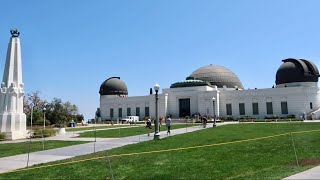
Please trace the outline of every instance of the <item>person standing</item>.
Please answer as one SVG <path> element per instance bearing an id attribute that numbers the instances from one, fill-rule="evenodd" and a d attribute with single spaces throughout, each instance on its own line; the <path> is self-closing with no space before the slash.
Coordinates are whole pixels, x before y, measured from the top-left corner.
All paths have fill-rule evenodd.
<path id="1" fill-rule="evenodd" d="M 160 117 L 159 120 L 160 124 L 159 122 L 159 132 L 162 131 L 160 130 L 162 125 L 163 117 Z"/>
<path id="2" fill-rule="evenodd" d="M 148 132 L 148 136 L 150 136 L 150 129 L 152 129 L 152 126 L 151 121 L 149 118 L 146 123 L 146 127 Z"/>
<path id="3" fill-rule="evenodd" d="M 165 123 L 167 127 L 167 135 L 170 134 L 171 134 L 170 129 L 171 129 L 172 121 L 170 117 L 168 117 L 165 121 Z"/>

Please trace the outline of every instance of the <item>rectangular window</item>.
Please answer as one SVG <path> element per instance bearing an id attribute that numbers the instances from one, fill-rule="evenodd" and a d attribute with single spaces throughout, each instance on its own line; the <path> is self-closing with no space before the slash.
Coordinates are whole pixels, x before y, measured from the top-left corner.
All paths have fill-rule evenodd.
<path id="1" fill-rule="evenodd" d="M 119 108 L 118 111 L 118 117 L 122 117 L 122 108 Z"/>
<path id="2" fill-rule="evenodd" d="M 232 115 L 232 105 L 230 104 L 226 104 L 227 115 Z"/>
<path id="3" fill-rule="evenodd" d="M 149 116 L 147 117 L 151 116 L 149 114 L 149 107 L 145 107 L 145 116 Z"/>
<path id="4" fill-rule="evenodd" d="M 245 115 L 245 104 L 243 103 L 239 103 L 239 111 L 240 115 Z"/>
<path id="5" fill-rule="evenodd" d="M 127 108 L 127 116 L 131 116 L 131 108 Z"/>
<path id="6" fill-rule="evenodd" d="M 140 116 L 140 107 L 136 107 L 136 116 Z"/>
<path id="7" fill-rule="evenodd" d="M 113 108 L 110 108 L 110 117 L 113 118 L 114 116 L 114 112 Z"/>
<path id="8" fill-rule="evenodd" d="M 281 113 L 284 114 L 288 114 L 288 109 L 287 102 L 281 102 Z"/>
<path id="9" fill-rule="evenodd" d="M 253 115 L 258 115 L 259 113 L 259 108 L 258 103 L 252 103 Z"/>
<path id="10" fill-rule="evenodd" d="M 310 109 L 313 109 L 313 106 L 311 101 L 310 104 Z"/>
<path id="11" fill-rule="evenodd" d="M 273 109 L 272 102 L 266 102 L 267 110 L 267 114 L 273 114 Z"/>

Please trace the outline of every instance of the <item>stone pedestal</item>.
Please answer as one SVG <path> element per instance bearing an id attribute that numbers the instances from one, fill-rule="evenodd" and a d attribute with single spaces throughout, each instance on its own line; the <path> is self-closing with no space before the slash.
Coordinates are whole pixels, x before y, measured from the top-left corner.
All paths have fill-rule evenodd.
<path id="1" fill-rule="evenodd" d="M 66 133 L 66 132 L 65 128 L 60 128 L 58 132 L 59 135 L 65 135 Z"/>

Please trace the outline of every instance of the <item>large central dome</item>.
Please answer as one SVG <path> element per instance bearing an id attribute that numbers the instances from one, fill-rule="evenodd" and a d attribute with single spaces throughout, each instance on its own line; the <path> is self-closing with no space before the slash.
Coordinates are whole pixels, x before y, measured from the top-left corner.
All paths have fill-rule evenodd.
<path id="1" fill-rule="evenodd" d="M 219 88 L 221 88 L 224 86 L 228 87 L 229 88 L 233 88 L 236 86 L 239 88 L 243 89 L 243 86 L 240 80 L 235 73 L 234 73 L 230 70 L 222 66 L 212 65 L 207 65 L 209 66 L 205 66 L 198 69 L 191 74 L 190 77 L 194 77 L 196 79 L 204 81 L 210 82 L 211 85 L 215 85 Z"/>

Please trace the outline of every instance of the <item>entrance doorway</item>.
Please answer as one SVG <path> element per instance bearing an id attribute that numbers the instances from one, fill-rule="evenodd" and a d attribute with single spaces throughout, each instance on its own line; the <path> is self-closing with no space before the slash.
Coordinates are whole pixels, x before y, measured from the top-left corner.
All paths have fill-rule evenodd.
<path id="1" fill-rule="evenodd" d="M 185 98 L 187 99 L 179 99 L 179 116 L 182 117 L 190 116 L 190 98 Z"/>

